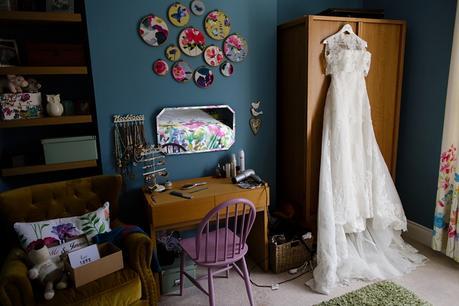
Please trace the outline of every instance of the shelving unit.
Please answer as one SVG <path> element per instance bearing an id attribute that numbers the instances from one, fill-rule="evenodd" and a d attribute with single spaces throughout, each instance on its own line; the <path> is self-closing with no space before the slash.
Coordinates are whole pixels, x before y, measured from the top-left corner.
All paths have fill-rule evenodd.
<path id="1" fill-rule="evenodd" d="M 44 126 L 59 125 L 78 124 L 89 123 L 93 122 L 91 115 L 77 115 L 75 116 L 49 117 L 32 119 L 24 119 L 16 120 L 0 121 L 0 128 L 14 128 L 27 127 Z"/>
<path id="2" fill-rule="evenodd" d="M 97 167 L 97 160 L 91 160 L 87 161 L 81 161 L 64 163 L 60 163 L 44 165 L 37 165 L 18 167 L 1 169 L 1 173 L 3 177 L 7 177 L 23 175 L 32 174 L 51 172 L 57 171 L 79 169 Z"/>
<path id="3" fill-rule="evenodd" d="M 13 67 L 0 67 L 0 75 L 10 74 L 29 75 L 84 75 L 88 74 L 88 70 L 86 66 L 15 66 Z"/>
<path id="4" fill-rule="evenodd" d="M 28 179 L 24 179 L 19 176 L 43 173 L 50 173 L 45 176 L 34 176 L 35 180 L 51 181 L 69 176 L 73 177 L 100 174 L 102 169 L 98 160 L 81 161 L 55 164 L 36 164 L 43 161 L 40 143 L 40 139 L 63 137 L 94 135 L 98 136 L 97 124 L 92 81 L 89 64 L 89 54 L 85 16 L 79 13 L 20 11 L 0 11 L 0 36 L 16 40 L 21 58 L 21 66 L 7 67 L 0 67 L 0 77 L 10 74 L 28 76 L 35 76 L 43 86 L 42 99 L 45 100 L 44 94 L 61 93 L 61 100 L 87 100 L 90 104 L 90 114 L 81 115 L 0 121 L 0 143 L 3 151 L 0 184 L 8 177 L 19 177 L 7 179 L 28 185 Z M 48 61 L 43 60 L 41 65 L 28 65 L 27 52 L 35 52 L 24 47 L 29 41 L 53 44 L 77 44 L 84 45 L 86 61 L 79 66 L 66 65 L 66 60 L 62 61 L 64 65 L 58 66 L 50 66 Z M 18 167 L 11 167 L 15 156 L 25 159 L 26 165 Z M 75 7 L 78 12 L 84 12 L 84 0 L 75 0 Z M 66 174 L 65 170 L 75 170 Z M 45 128 L 48 126 L 56 126 L 56 128 Z M 24 131 L 23 128 L 33 128 Z M 99 151 L 99 146 L 97 141 L 97 151 Z M 62 172 L 54 175 L 53 172 Z"/>
<path id="5" fill-rule="evenodd" d="M 81 14 L 70 13 L 52 12 L 37 12 L 15 11 L 0 11 L 0 21 L 7 22 L 18 22 L 25 23 L 49 22 L 68 23 L 78 23 L 82 22 L 82 18 Z"/>

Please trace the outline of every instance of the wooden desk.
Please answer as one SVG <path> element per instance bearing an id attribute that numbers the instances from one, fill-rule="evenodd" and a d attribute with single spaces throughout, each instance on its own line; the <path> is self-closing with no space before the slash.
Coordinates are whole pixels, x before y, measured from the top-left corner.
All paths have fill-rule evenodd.
<path id="1" fill-rule="evenodd" d="M 185 184 L 207 181 L 207 185 L 194 188 L 193 190 L 204 187 L 208 187 L 208 189 L 194 193 L 192 193 L 193 199 L 186 199 L 168 194 L 169 191 L 151 194 L 144 192 L 149 218 L 151 238 L 156 247 L 156 232 L 163 230 L 183 230 L 195 228 L 209 211 L 219 204 L 227 200 L 235 198 L 246 198 L 253 202 L 257 210 L 257 214 L 254 225 L 248 238 L 249 252 L 249 256 L 266 271 L 269 269 L 268 246 L 268 231 L 267 227 L 268 223 L 269 187 L 267 186 L 249 190 L 239 188 L 238 186 L 231 183 L 230 179 L 222 178 L 218 179 L 210 177 L 204 177 L 173 182 L 175 191 Z"/>

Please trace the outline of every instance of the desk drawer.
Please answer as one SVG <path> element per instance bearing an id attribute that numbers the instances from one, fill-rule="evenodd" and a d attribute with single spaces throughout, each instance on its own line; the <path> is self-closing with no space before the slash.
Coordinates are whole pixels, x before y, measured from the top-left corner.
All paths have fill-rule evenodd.
<path id="1" fill-rule="evenodd" d="M 247 190 L 243 189 L 239 192 L 220 195 L 215 196 L 215 204 L 218 205 L 223 202 L 231 199 L 238 198 L 245 198 L 253 202 L 257 210 L 261 210 L 266 209 L 267 203 L 267 193 L 269 189 L 261 188 L 256 189 Z"/>
<path id="2" fill-rule="evenodd" d="M 198 221 L 197 224 L 214 206 L 214 202 L 212 197 L 201 199 L 194 199 L 179 201 L 165 205 L 155 205 L 152 209 L 152 217 L 153 225 L 155 228 L 173 225 L 180 225 L 180 223 L 189 223 L 192 221 Z"/>

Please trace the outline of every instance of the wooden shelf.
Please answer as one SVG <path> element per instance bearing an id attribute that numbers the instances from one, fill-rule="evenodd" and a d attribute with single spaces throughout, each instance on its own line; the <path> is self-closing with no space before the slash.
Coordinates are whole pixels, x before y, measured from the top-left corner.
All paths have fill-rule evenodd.
<path id="1" fill-rule="evenodd" d="M 92 122 L 92 115 L 79 115 L 75 116 L 50 117 L 31 119 L 5 120 L 7 121 L 0 121 L 0 128 L 12 128 L 29 127 L 40 126 L 61 125 L 90 123 Z"/>
<path id="2" fill-rule="evenodd" d="M 89 160 L 87 161 L 79 161 L 75 162 L 61 163 L 42 165 L 25 166 L 21 167 L 9 168 L 2 169 L 1 172 L 2 176 L 6 177 L 40 173 L 51 172 L 56 171 L 67 170 L 97 167 L 97 160 Z"/>
<path id="3" fill-rule="evenodd" d="M 52 22 L 67 23 L 78 23 L 82 22 L 81 14 L 70 13 L 58 12 L 43 12 L 21 11 L 0 11 L 0 21 L 7 22 L 32 22 L 30 23 L 43 22 L 48 23 Z"/>
<path id="4" fill-rule="evenodd" d="M 12 67 L 0 67 L 0 75 L 12 74 L 21 75 L 84 75 L 88 73 L 88 70 L 86 66 L 14 66 Z"/>

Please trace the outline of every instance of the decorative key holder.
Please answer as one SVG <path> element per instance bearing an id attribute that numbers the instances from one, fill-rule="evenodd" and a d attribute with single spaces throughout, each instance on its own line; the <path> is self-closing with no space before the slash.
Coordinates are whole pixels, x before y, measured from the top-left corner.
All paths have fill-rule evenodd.
<path id="1" fill-rule="evenodd" d="M 142 161 L 142 154 L 147 146 L 145 138 L 144 127 L 144 115 L 126 115 L 124 116 L 118 115 L 113 116 L 114 128 L 115 165 L 119 173 L 123 175 L 124 178 L 129 177 L 130 179 L 134 179 L 133 167 L 137 165 L 137 163 Z"/>

